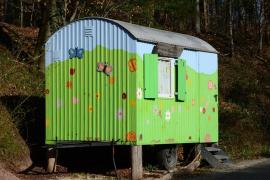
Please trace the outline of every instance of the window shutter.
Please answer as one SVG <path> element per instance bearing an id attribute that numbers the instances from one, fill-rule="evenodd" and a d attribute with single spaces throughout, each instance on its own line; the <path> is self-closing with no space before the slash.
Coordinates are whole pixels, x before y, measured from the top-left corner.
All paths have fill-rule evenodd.
<path id="1" fill-rule="evenodd" d="M 147 98 L 153 99 L 157 98 L 158 94 L 158 63 L 157 65 L 158 55 L 156 54 L 144 54 L 144 97 Z"/>
<path id="2" fill-rule="evenodd" d="M 186 97 L 186 61 L 182 59 L 178 59 L 178 74 L 177 87 L 178 92 L 177 99 L 180 101 L 185 101 Z"/>

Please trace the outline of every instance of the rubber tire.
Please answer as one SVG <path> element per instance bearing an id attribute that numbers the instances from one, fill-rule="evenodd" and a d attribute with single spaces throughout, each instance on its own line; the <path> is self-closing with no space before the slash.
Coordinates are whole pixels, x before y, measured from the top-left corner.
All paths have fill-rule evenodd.
<path id="1" fill-rule="evenodd" d="M 174 169 L 176 166 L 178 157 L 177 156 L 177 150 L 176 146 L 166 146 L 162 147 L 162 145 L 158 150 L 157 154 L 158 162 L 161 167 L 169 171 L 170 170 Z"/>

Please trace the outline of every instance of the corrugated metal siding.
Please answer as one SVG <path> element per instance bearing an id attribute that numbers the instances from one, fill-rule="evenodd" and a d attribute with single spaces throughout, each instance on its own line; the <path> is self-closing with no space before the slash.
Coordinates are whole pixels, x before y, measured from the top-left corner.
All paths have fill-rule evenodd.
<path id="1" fill-rule="evenodd" d="M 138 113 L 137 115 L 138 127 L 137 131 L 139 138 L 141 135 L 142 139 L 138 139 L 138 144 L 163 144 L 182 143 L 186 143 L 199 142 L 199 101 L 198 103 L 199 95 L 199 75 L 197 72 L 199 71 L 198 64 L 197 51 L 192 51 L 184 50 L 181 56 L 181 58 L 185 59 L 187 63 L 187 72 L 186 89 L 187 93 L 185 102 L 176 101 L 176 97 L 170 98 L 157 98 L 153 100 L 144 99 L 138 100 Z M 137 80 L 138 85 L 142 86 L 143 77 L 139 77 Z M 140 63 L 138 68 L 143 65 L 144 64 Z M 176 72 L 174 66 L 173 72 Z M 192 63 L 192 68 L 189 67 Z M 175 77 L 178 74 L 174 74 Z"/>
<path id="2" fill-rule="evenodd" d="M 53 143 L 56 141 L 106 141 L 117 140 L 126 141 L 127 133 L 135 130 L 135 107 L 131 108 L 128 102 L 136 100 L 135 83 L 136 76 L 128 70 L 128 61 L 135 56 L 136 48 L 136 41 L 129 36 L 122 28 L 110 22 L 97 19 L 85 20 L 77 21 L 66 26 L 58 31 L 50 38 L 46 44 L 46 88 L 48 92 L 46 99 L 46 143 Z M 105 62 L 113 66 L 113 72 L 111 76 L 106 76 L 103 72 L 96 72 L 97 62 Z M 83 59 L 74 58 L 69 60 L 68 49 L 77 47 L 85 50 Z M 72 68 L 76 71 L 73 75 L 69 74 Z M 127 95 L 126 99 L 121 98 L 123 93 Z"/>

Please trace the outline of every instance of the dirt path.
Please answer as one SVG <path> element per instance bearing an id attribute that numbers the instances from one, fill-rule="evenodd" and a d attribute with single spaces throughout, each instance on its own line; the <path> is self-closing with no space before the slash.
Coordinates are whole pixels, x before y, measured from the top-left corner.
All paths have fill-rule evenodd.
<path id="1" fill-rule="evenodd" d="M 0 180 L 19 180 L 19 178 L 18 178 L 13 174 L 3 168 L 1 164 L 0 165 Z"/>
<path id="2" fill-rule="evenodd" d="M 247 180 L 253 179 L 258 180 L 269 180 L 270 178 L 270 159 L 268 158 L 262 158 L 264 159 L 242 161 L 238 163 L 235 164 L 233 168 L 225 170 L 221 170 L 213 169 L 202 168 L 195 172 L 191 174 L 184 174 L 176 173 L 171 176 L 172 179 L 179 179 L 198 180 L 213 180 L 211 179 L 226 180 L 228 179 L 233 180 L 242 180 L 240 179 Z"/>
<path id="3" fill-rule="evenodd" d="M 150 176 L 146 179 L 158 179 L 162 177 L 162 179 L 176 179 L 199 180 L 204 179 L 206 180 L 217 179 L 221 180 L 226 179 L 238 179 L 236 180 L 243 179 L 254 179 L 258 180 L 265 179 L 270 179 L 270 158 L 265 158 L 263 159 L 242 161 L 236 164 L 232 169 L 222 170 L 214 169 L 203 167 L 198 169 L 194 172 L 190 173 L 186 173 L 180 170 L 170 173 L 165 174 L 164 171 L 156 172 L 148 172 L 148 174 L 152 174 L 156 174 L 156 176 Z M 37 173 L 34 171 L 30 174 L 13 174 L 0 167 L 0 179 L 7 180 L 16 180 L 20 179 L 27 180 L 34 180 L 39 179 L 43 180 L 52 179 L 62 180 L 73 179 L 115 179 L 114 175 L 96 174 L 87 172 L 69 173 L 57 173 L 53 174 Z M 38 173 L 38 171 L 40 170 L 36 169 Z"/>

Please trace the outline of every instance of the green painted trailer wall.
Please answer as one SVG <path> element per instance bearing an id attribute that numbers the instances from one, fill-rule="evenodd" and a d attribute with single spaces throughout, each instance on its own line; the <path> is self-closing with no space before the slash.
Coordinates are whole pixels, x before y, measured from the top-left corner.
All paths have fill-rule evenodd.
<path id="1" fill-rule="evenodd" d="M 179 99 L 177 95 L 171 98 L 145 97 L 145 79 L 151 80 L 151 76 L 155 77 L 157 68 L 145 69 L 145 61 L 144 56 L 152 53 L 154 44 L 138 41 L 124 30 L 108 21 L 96 20 L 84 20 L 67 26 L 55 33 L 46 44 L 46 66 L 45 70 L 46 82 L 46 144 L 86 142 L 94 141 L 103 142 L 117 141 L 118 144 L 138 144 L 136 145 L 187 143 L 218 142 L 218 93 L 217 54 L 188 50 L 184 50 L 179 59 L 185 60 L 186 66 L 183 82 L 186 87 L 186 96 Z M 113 67 L 110 75 L 97 71 L 97 65 L 101 62 Z M 83 48 L 83 57 L 69 57 L 68 50 L 75 47 Z M 175 88 L 178 84 L 177 79 L 178 78 L 177 65 L 172 68 L 175 79 Z M 90 26 L 94 29 L 88 32 Z M 145 78 L 147 72 L 150 78 Z M 151 84 L 148 88 L 153 88 Z"/>
<path id="2" fill-rule="evenodd" d="M 217 67 L 210 72 L 200 72 L 200 68 L 204 68 L 199 65 L 205 63 L 209 66 L 217 66 L 217 54 L 199 52 L 195 51 L 184 50 L 182 56 L 187 62 L 191 62 L 192 66 L 187 65 L 186 68 L 185 82 L 186 86 L 186 94 L 185 101 L 178 101 L 176 96 L 172 98 L 161 98 L 149 99 L 141 98 L 137 100 L 137 144 L 143 145 L 148 144 L 166 144 L 181 143 L 218 142 L 218 103 L 217 99 L 218 95 L 218 84 Z M 138 73 L 137 80 L 138 87 L 143 89 L 145 80 L 143 75 L 143 61 L 148 60 L 143 58 L 143 54 L 151 52 L 146 50 L 148 48 L 142 48 L 141 54 L 137 60 Z M 175 66 L 173 70 L 176 81 L 177 85 L 177 77 L 176 70 L 177 66 Z M 153 69 L 148 70 L 152 71 Z"/>
<path id="3" fill-rule="evenodd" d="M 113 140 L 123 144 L 134 142 L 135 127 L 136 119 L 136 73 L 129 70 L 134 67 L 129 63 L 136 59 L 136 54 L 121 50 L 111 50 L 98 46 L 91 51 L 85 51 L 83 59 L 74 58 L 61 62 L 57 62 L 52 64 L 46 68 L 46 87 L 47 91 L 46 100 L 46 144 L 82 141 L 94 141 L 109 142 Z M 97 64 L 102 58 L 109 64 L 113 66 L 113 73 L 109 76 L 102 72 L 97 72 Z"/>

